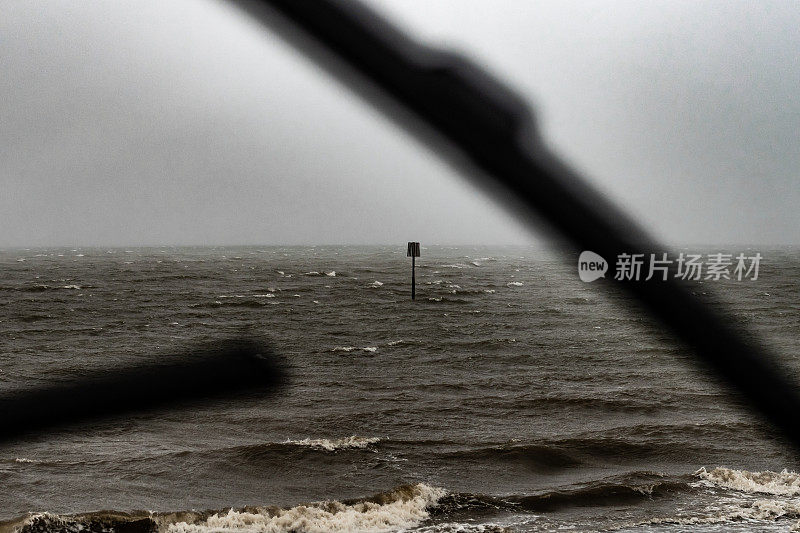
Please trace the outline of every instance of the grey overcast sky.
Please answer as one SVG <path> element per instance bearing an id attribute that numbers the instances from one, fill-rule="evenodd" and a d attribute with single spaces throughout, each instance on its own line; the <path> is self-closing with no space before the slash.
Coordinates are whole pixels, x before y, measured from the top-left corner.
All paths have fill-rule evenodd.
<path id="1" fill-rule="evenodd" d="M 0 246 L 183 244 L 392 243 L 415 239 L 428 243 L 527 243 L 537 238 L 425 148 L 267 30 L 221 0 L 51 1 L 2 0 L 0 27 Z M 543 133 L 555 149 L 658 236 L 672 243 L 800 244 L 800 3 L 793 1 L 562 1 L 372 0 L 371 4 L 415 35 L 462 50 L 519 91 L 536 107 Z"/>

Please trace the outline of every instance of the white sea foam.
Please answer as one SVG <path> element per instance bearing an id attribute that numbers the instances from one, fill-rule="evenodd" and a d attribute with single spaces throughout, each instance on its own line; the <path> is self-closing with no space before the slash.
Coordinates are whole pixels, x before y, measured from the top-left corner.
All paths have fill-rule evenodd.
<path id="1" fill-rule="evenodd" d="M 336 276 L 336 272 L 334 271 L 330 271 L 332 272 L 327 272 L 325 276 L 334 277 Z"/>
<path id="2" fill-rule="evenodd" d="M 759 493 L 783 496 L 800 496 L 800 474 L 784 470 L 780 473 L 771 471 L 755 472 L 718 467 L 708 471 L 703 467 L 694 473 L 694 475 L 712 484 L 730 489 L 748 493 Z"/>
<path id="3" fill-rule="evenodd" d="M 71 285 L 67 285 L 63 286 L 64 289 L 68 289 L 77 290 L 81 289 L 81 286 L 74 284 L 69 284 Z"/>
<path id="4" fill-rule="evenodd" d="M 40 462 L 35 460 L 23 457 L 17 457 L 19 458 L 15 458 L 15 462 L 20 463 L 32 463 L 34 464 Z"/>
<path id="5" fill-rule="evenodd" d="M 352 435 L 352 436 L 336 439 L 312 439 L 308 438 L 300 440 L 288 440 L 284 443 L 331 451 L 346 449 L 363 449 L 380 441 L 379 437 L 363 437 Z"/>
<path id="6" fill-rule="evenodd" d="M 443 299 L 440 297 L 429 297 L 428 300 L 430 301 L 434 301 L 439 302 Z"/>
<path id="7" fill-rule="evenodd" d="M 446 494 L 445 490 L 422 484 L 404 487 L 382 496 L 381 503 L 365 501 L 348 505 L 337 501 L 330 501 L 298 506 L 287 509 L 255 509 L 247 511 L 230 510 L 226 513 L 215 514 L 200 522 L 192 524 L 184 522 L 170 525 L 169 529 L 171 533 L 239 532 L 280 533 L 285 532 L 320 533 L 338 531 L 346 531 L 362 533 L 379 533 L 414 527 L 429 517 L 428 508 L 436 505 L 439 499 Z"/>
<path id="8" fill-rule="evenodd" d="M 321 274 L 317 271 L 311 271 L 309 272 L 304 273 L 304 275 L 309 276 L 317 276 Z"/>
<path id="9" fill-rule="evenodd" d="M 492 523 L 484 524 L 474 524 L 454 522 L 447 522 L 414 529 L 416 533 L 513 533 L 513 527 L 507 527 Z"/>
<path id="10" fill-rule="evenodd" d="M 372 287 L 377 288 L 382 286 L 383 284 L 382 282 L 378 281 L 374 281 L 371 285 Z"/>
<path id="11" fill-rule="evenodd" d="M 652 524 L 674 524 L 685 525 L 718 524 L 729 522 L 735 522 L 759 520 L 764 521 L 774 521 L 781 518 L 788 519 L 795 519 L 800 518 L 800 505 L 797 501 L 785 500 L 760 499 L 755 501 L 727 502 L 723 506 L 717 505 L 710 506 L 697 514 L 680 514 L 676 516 L 650 519 L 635 525 Z M 798 523 L 791 530 L 798 530 Z"/>
<path id="12" fill-rule="evenodd" d="M 377 347 L 365 347 L 361 350 L 368 352 L 375 352 L 377 351 Z"/>
<path id="13" fill-rule="evenodd" d="M 337 346 L 332 349 L 333 352 L 341 351 L 345 352 L 349 352 L 355 350 L 356 348 L 357 347 L 349 346 Z"/>
<path id="14" fill-rule="evenodd" d="M 272 293 L 268 293 L 264 294 L 256 294 L 252 295 L 252 297 L 257 298 L 274 298 L 276 295 Z"/>
<path id="15" fill-rule="evenodd" d="M 401 338 L 401 340 L 393 341 L 391 341 L 387 344 L 390 346 L 394 346 L 402 343 L 404 342 Z"/>
<path id="16" fill-rule="evenodd" d="M 492 294 L 496 292 L 494 289 L 484 289 L 484 293 Z"/>
<path id="17" fill-rule="evenodd" d="M 519 282 L 515 281 L 514 282 L 510 282 L 506 284 L 508 287 L 517 286 L 523 286 L 523 282 Z"/>

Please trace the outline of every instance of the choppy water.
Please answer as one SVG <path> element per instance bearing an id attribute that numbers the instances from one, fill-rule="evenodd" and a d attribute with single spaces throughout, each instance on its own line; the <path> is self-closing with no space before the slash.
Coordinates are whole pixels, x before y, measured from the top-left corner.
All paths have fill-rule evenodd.
<path id="1" fill-rule="evenodd" d="M 532 248 L 435 247 L 424 250 L 417 269 L 418 301 L 409 301 L 410 266 L 403 247 L 373 247 L 6 250 L 0 253 L 0 385 L 6 390 L 77 377 L 87 371 L 146 361 L 197 342 L 248 333 L 268 338 L 291 364 L 292 385 L 275 398 L 227 402 L 205 410 L 136 417 L 28 439 L 0 448 L 0 528 L 34 530 L 289 531 L 504 531 L 605 530 L 646 531 L 790 529 L 800 520 L 799 460 L 689 363 L 688 356 L 625 297 L 579 281 L 574 268 L 555 256 Z M 764 256 L 758 281 L 697 283 L 697 294 L 717 292 L 743 324 L 759 332 L 796 372 L 800 333 L 800 250 L 758 249 Z"/>

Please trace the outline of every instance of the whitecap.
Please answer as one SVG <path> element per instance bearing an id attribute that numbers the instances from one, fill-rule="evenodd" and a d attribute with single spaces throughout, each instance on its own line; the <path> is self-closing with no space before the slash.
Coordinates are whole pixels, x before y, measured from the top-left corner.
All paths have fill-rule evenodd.
<path id="1" fill-rule="evenodd" d="M 266 532 L 273 533 L 295 531 L 309 533 L 340 531 L 380 533 L 412 528 L 429 518 L 429 508 L 434 506 L 447 493 L 443 489 L 421 484 L 403 487 L 382 496 L 378 501 L 362 501 L 346 504 L 334 500 L 298 506 L 286 509 L 251 508 L 247 510 L 230 510 L 212 515 L 202 521 L 190 524 L 186 522 L 171 524 L 167 530 L 171 533 L 199 533 L 229 531 Z"/>
<path id="2" fill-rule="evenodd" d="M 376 288 L 380 287 L 384 284 L 382 282 L 378 281 L 374 281 L 371 285 L 371 287 Z"/>
<path id="3" fill-rule="evenodd" d="M 373 353 L 377 351 L 377 347 L 365 347 L 361 349 L 364 351 Z"/>
<path id="4" fill-rule="evenodd" d="M 337 439 L 313 439 L 307 438 L 299 440 L 287 440 L 284 444 L 289 444 L 333 451 L 344 449 L 363 449 L 380 441 L 379 437 L 364 437 L 354 435 Z"/>
<path id="5" fill-rule="evenodd" d="M 712 484 L 730 489 L 748 493 L 760 493 L 784 496 L 800 496 L 800 474 L 784 470 L 778 473 L 772 471 L 754 472 L 718 467 L 708 471 L 703 467 L 694 473 L 694 475 Z"/>
<path id="6" fill-rule="evenodd" d="M 506 284 L 508 287 L 517 286 L 523 286 L 523 283 L 521 282 L 513 281 L 515 282 L 510 282 Z"/>
<path id="7" fill-rule="evenodd" d="M 325 276 L 334 277 L 336 276 L 336 272 L 334 271 L 330 271 L 332 272 L 327 272 Z"/>

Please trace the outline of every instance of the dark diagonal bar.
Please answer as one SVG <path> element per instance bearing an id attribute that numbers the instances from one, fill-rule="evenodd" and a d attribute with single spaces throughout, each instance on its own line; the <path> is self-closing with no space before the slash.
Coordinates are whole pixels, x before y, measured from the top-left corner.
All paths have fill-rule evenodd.
<path id="1" fill-rule="evenodd" d="M 275 29 L 361 93 L 369 96 L 370 101 L 427 141 L 433 139 L 443 143 L 436 146 L 461 168 L 468 170 L 507 198 L 514 207 L 523 206 L 549 223 L 550 227 L 571 243 L 575 251 L 591 250 L 612 261 L 621 253 L 653 253 L 665 250 L 618 209 L 593 189 L 573 170 L 551 153 L 537 135 L 531 113 L 524 102 L 496 80 L 461 56 L 419 44 L 362 4 L 343 0 L 250 0 L 235 3 Z M 797 386 L 789 381 L 773 355 L 740 332 L 734 320 L 695 298 L 686 287 L 672 279 L 666 281 L 628 282 L 621 285 L 690 348 L 712 378 L 719 378 L 744 396 L 752 406 L 796 445 L 800 447 L 800 427 L 796 416 L 800 409 Z"/>

